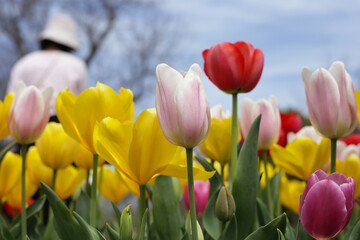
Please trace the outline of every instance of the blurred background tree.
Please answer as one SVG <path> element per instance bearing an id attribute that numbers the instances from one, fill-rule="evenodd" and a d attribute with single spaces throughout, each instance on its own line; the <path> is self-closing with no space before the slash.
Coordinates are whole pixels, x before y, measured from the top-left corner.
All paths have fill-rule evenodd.
<path id="1" fill-rule="evenodd" d="M 60 0 L 56 1 L 46 0 L 0 0 L 0 90 L 0 96 L 3 100 L 12 65 L 21 57 L 30 52 L 38 49 L 38 37 L 50 16 L 58 14 L 66 14 L 72 17 L 77 23 L 80 45 L 80 49 L 76 54 L 88 64 L 88 85 L 94 85 L 98 81 L 106 83 L 116 90 L 122 87 L 130 88 L 133 92 L 135 101 L 146 95 L 146 89 L 155 86 L 155 68 L 158 63 L 165 62 L 170 64 L 181 41 L 178 29 L 183 29 L 180 22 L 165 14 L 159 7 L 160 2 L 153 0 Z"/>

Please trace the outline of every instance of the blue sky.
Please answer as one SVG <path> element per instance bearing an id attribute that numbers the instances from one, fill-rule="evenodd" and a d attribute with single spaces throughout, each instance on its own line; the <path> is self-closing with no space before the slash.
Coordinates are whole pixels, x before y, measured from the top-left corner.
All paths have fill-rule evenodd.
<path id="1" fill-rule="evenodd" d="M 167 0 L 161 8 L 175 18 L 185 22 L 186 29 L 182 29 L 184 41 L 181 53 L 171 66 L 176 69 L 186 71 L 194 63 L 199 63 L 203 69 L 202 51 L 216 44 L 224 41 L 233 42 L 244 40 L 263 50 L 265 57 L 265 63 L 262 77 L 256 88 L 250 93 L 239 95 L 239 103 L 243 97 L 249 97 L 254 100 L 262 98 L 268 99 L 272 94 L 277 97 L 280 110 L 295 109 L 307 115 L 305 94 L 301 76 L 301 70 L 303 66 L 307 66 L 314 70 L 319 67 L 329 68 L 333 61 L 340 60 L 344 62 L 347 69 L 353 79 L 355 88 L 360 90 L 360 2 L 347 0 L 340 1 L 322 0 L 289 0 L 285 1 L 279 0 L 268 1 L 254 0 L 199 0 L 195 1 L 187 0 Z M 204 73 L 202 78 L 208 97 L 211 106 L 222 104 L 225 109 L 231 109 L 231 97 L 217 89 L 208 79 Z M 138 110 L 154 106 L 153 95 L 139 103 Z"/>

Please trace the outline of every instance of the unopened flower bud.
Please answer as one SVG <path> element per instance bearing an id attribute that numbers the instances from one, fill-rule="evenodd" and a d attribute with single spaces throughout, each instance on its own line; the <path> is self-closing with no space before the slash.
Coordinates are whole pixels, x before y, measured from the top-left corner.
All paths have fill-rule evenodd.
<path id="1" fill-rule="evenodd" d="M 132 237 L 133 233 L 132 224 L 132 218 L 130 209 L 131 205 L 128 205 L 123 211 L 121 215 L 120 224 L 120 239 L 133 239 Z"/>
<path id="2" fill-rule="evenodd" d="M 218 219 L 224 222 L 230 220 L 236 209 L 235 203 L 233 197 L 229 191 L 225 186 L 223 186 L 220 191 L 216 202 L 215 209 L 215 213 Z"/>

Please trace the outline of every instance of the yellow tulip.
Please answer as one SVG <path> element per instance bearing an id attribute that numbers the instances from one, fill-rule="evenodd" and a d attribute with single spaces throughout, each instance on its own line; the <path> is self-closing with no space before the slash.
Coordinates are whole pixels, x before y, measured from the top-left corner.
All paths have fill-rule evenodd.
<path id="1" fill-rule="evenodd" d="M 0 101 L 0 140 L 8 136 L 9 135 L 8 122 L 8 117 L 10 108 L 15 96 L 15 94 L 14 93 L 11 93 L 7 94 L 4 100 L 4 102 Z"/>
<path id="2" fill-rule="evenodd" d="M 83 180 L 85 180 L 87 175 L 86 170 L 82 169 L 78 169 L 71 165 L 63 169 L 62 169 L 58 171 L 57 172 L 55 183 L 55 191 L 58 196 L 62 199 L 66 199 L 72 195 Z"/>
<path id="3" fill-rule="evenodd" d="M 47 166 L 53 169 L 63 169 L 70 165 L 73 161 L 76 153 L 76 142 L 70 137 L 65 133 L 61 124 L 53 122 L 47 123 L 47 125 L 41 137 L 37 139 L 35 143 L 42 161 Z"/>
<path id="4" fill-rule="evenodd" d="M 280 197 L 282 205 L 283 205 L 291 210 L 296 213 L 299 211 L 300 199 L 301 194 L 303 193 L 306 186 L 306 182 L 304 181 L 292 180 L 288 180 L 285 174 L 282 174 L 281 178 Z"/>
<path id="5" fill-rule="evenodd" d="M 75 163 L 77 167 L 89 170 L 93 169 L 93 153 L 91 152 L 80 144 L 76 144 L 77 150 L 77 152 L 75 156 L 74 157 L 74 163 Z M 104 163 L 104 159 L 100 157 L 98 159 L 98 166 L 102 165 Z"/>
<path id="6" fill-rule="evenodd" d="M 101 176 L 100 183 L 100 190 L 101 194 L 111 201 L 115 202 L 115 203 L 119 201 L 129 193 L 129 190 L 122 176 L 117 172 L 112 170 L 105 166 L 98 170 L 103 172 L 99 174 Z"/>
<path id="7" fill-rule="evenodd" d="M 326 138 L 323 138 L 319 145 L 309 137 L 300 137 L 287 144 L 285 148 L 278 145 L 273 145 L 270 149 L 270 153 L 273 160 L 276 166 L 282 169 L 290 175 L 294 176 L 303 180 L 307 180 L 312 173 L 321 168 L 329 161 L 330 157 L 330 140 Z"/>
<path id="8" fill-rule="evenodd" d="M 26 164 L 27 172 L 32 183 L 37 186 L 40 187 L 40 182 L 44 182 L 48 186 L 52 187 L 53 175 L 53 169 L 52 169 L 44 164 L 41 159 L 38 150 L 36 146 L 31 146 L 33 147 L 30 147 L 27 153 L 26 158 L 27 166 Z"/>
<path id="9" fill-rule="evenodd" d="M 13 189 L 5 196 L 4 197 L 4 201 L 5 201 L 10 205 L 13 207 L 20 207 L 21 205 L 21 200 L 22 196 L 21 191 L 22 186 L 21 181 L 21 177 L 19 174 L 19 178 L 18 176 L 17 181 Z M 27 173 L 25 176 L 26 201 L 27 200 L 33 196 L 36 192 L 38 188 L 38 187 L 31 182 L 29 177 Z M 21 163 L 20 166 L 21 168 Z"/>
<path id="10" fill-rule="evenodd" d="M 265 170 L 265 166 L 263 161 L 260 161 L 259 165 L 259 169 L 260 173 L 263 173 L 262 177 L 260 181 L 260 185 L 265 188 L 266 186 Z M 273 167 L 271 163 L 270 165 L 268 162 L 267 166 L 268 176 L 270 180 L 279 170 L 278 169 Z"/>
<path id="11" fill-rule="evenodd" d="M 213 160 L 218 161 L 221 165 L 225 165 L 230 161 L 231 157 L 231 146 L 232 124 L 232 120 L 231 115 L 219 118 L 213 117 L 213 107 L 211 112 L 212 114 L 210 130 L 207 137 L 198 147 L 199 152 L 204 156 Z M 241 140 L 240 130 L 238 126 L 238 135 L 237 143 Z"/>
<path id="12" fill-rule="evenodd" d="M 187 170 L 186 165 L 179 165 L 180 155 L 183 149 L 167 141 L 160 127 L 157 117 L 155 109 L 149 109 L 142 112 L 137 119 L 135 123 L 129 122 L 122 123 L 114 118 L 106 118 L 96 125 L 94 132 L 94 145 L 97 152 L 101 156 L 114 166 L 125 175 L 133 181 L 140 185 L 144 185 L 152 179 L 159 175 L 165 175 L 183 178 L 187 178 Z M 202 175 L 203 178 L 210 178 L 215 172 L 200 172 L 194 169 L 194 175 Z"/>
<path id="13" fill-rule="evenodd" d="M 336 171 L 339 173 L 343 174 L 347 177 L 353 177 L 355 184 L 355 192 L 354 197 L 356 198 L 360 197 L 360 157 L 355 154 L 352 154 L 348 155 L 345 161 L 336 160 Z"/>
<path id="14" fill-rule="evenodd" d="M 120 89 L 120 94 L 109 87 L 98 82 L 96 87 L 92 87 L 85 90 L 77 97 L 72 93 L 67 90 L 61 91 L 57 97 L 56 106 L 57 115 L 64 128 L 65 132 L 82 144 L 86 148 L 93 153 L 96 153 L 93 144 L 93 132 L 96 122 L 100 122 L 104 117 L 111 117 L 116 119 L 121 122 L 132 121 L 134 117 L 134 109 L 133 96 L 131 91 L 126 89 Z"/>
<path id="15" fill-rule="evenodd" d="M 0 165 L 0 199 L 9 193 L 15 186 L 19 180 L 21 175 L 21 171 L 22 161 L 20 155 L 12 153 L 13 152 L 8 152 L 4 157 Z"/>
<path id="16" fill-rule="evenodd" d="M 360 124 L 360 91 L 356 90 L 355 91 L 355 97 L 357 108 L 357 112 L 358 120 L 357 122 L 359 126 Z"/>

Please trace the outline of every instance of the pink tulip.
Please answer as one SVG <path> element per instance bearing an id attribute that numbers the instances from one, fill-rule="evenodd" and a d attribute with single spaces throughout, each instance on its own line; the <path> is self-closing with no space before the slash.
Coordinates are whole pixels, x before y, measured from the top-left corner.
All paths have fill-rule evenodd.
<path id="1" fill-rule="evenodd" d="M 188 148 L 192 148 L 203 142 L 209 132 L 210 124 L 210 110 L 208 101 L 201 80 L 201 70 L 198 64 L 193 64 L 187 73 L 181 73 L 177 71 L 165 64 L 159 64 L 156 69 L 157 84 L 156 89 L 156 109 L 160 125 L 165 136 L 171 143 Z"/>
<path id="2" fill-rule="evenodd" d="M 351 77 L 347 72 L 342 62 L 337 61 L 332 64 L 329 70 L 321 68 L 312 73 L 307 66 L 303 68 L 302 73 L 303 81 L 305 85 L 305 89 L 310 121 L 315 128 L 325 137 L 335 139 L 345 137 L 352 133 L 357 124 L 357 111 L 353 85 Z"/>
<path id="3" fill-rule="evenodd" d="M 318 170 L 310 176 L 306 187 L 300 201 L 299 216 L 301 221 L 306 231 L 314 238 L 332 238 L 342 231 L 342 230 L 348 223 L 351 217 L 354 199 L 355 183 L 352 177 L 347 178 L 342 174 L 335 172 L 328 176 L 322 170 Z"/>
<path id="4" fill-rule="evenodd" d="M 15 98 L 11 106 L 9 113 L 9 118 L 8 122 L 10 135 L 14 138 L 15 141 L 22 144 L 26 144 L 34 142 L 42 133 L 49 119 L 49 115 L 50 107 L 49 102 L 51 98 L 53 92 L 53 88 L 49 87 L 40 92 L 40 90 L 34 86 L 30 86 L 26 87 L 24 83 L 21 80 L 18 84 L 15 95 Z"/>
<path id="5" fill-rule="evenodd" d="M 194 181 L 195 204 L 196 208 L 196 213 L 198 217 L 202 216 L 206 208 L 208 202 L 210 187 L 210 183 L 208 180 L 207 182 L 200 180 L 196 180 L 198 181 Z M 190 208 L 189 197 L 189 193 L 188 184 L 186 184 L 184 194 L 184 199 L 185 207 L 188 211 Z"/>
<path id="6" fill-rule="evenodd" d="M 247 98 L 244 99 L 241 104 L 240 115 L 239 117 L 241 133 L 245 139 L 249 131 L 251 125 L 258 115 L 262 114 L 260 125 L 259 135 L 258 140 L 258 149 L 265 150 L 278 141 L 281 127 L 281 123 L 279 110 L 277 106 L 277 102 L 275 97 L 271 96 L 269 101 L 262 99 L 255 103 L 251 99 Z"/>

